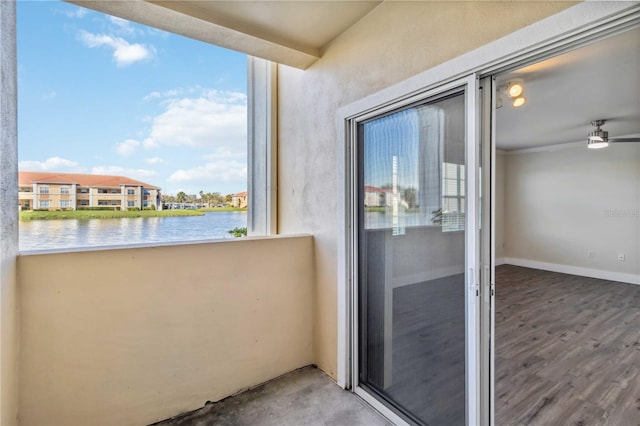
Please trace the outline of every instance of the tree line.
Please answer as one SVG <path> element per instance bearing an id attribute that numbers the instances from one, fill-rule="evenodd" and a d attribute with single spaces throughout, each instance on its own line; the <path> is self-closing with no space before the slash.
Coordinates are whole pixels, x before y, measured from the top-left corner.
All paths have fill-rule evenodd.
<path id="1" fill-rule="evenodd" d="M 212 207 L 223 206 L 232 202 L 232 194 L 223 195 L 218 192 L 206 193 L 202 190 L 199 192 L 200 198 L 195 194 L 187 194 L 182 191 L 178 192 L 175 196 L 171 195 L 162 195 L 162 203 L 180 203 L 199 204 L 203 204 L 207 207 Z"/>

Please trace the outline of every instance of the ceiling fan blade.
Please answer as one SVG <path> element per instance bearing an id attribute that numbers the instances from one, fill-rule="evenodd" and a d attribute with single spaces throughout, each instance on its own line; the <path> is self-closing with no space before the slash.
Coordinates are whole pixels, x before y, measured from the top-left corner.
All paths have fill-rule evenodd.
<path id="1" fill-rule="evenodd" d="M 640 142 L 640 137 L 633 137 L 631 138 L 609 138 L 609 142 L 617 143 L 622 142 Z"/>

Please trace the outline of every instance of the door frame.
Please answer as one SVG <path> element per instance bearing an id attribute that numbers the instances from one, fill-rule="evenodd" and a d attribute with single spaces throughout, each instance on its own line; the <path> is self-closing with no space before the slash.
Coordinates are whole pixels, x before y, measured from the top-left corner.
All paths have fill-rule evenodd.
<path id="1" fill-rule="evenodd" d="M 356 195 L 350 186 L 353 181 L 351 164 L 353 154 L 349 140 L 354 136 L 348 122 L 353 118 L 390 105 L 398 101 L 446 84 L 466 76 L 476 74 L 483 78 L 518 68 L 640 26 L 640 1 L 628 2 L 583 2 L 467 53 L 338 109 L 336 116 L 338 196 L 337 215 L 338 225 L 337 258 L 337 311 L 338 315 L 337 334 L 337 384 L 346 389 L 352 389 L 352 361 L 354 351 L 352 333 L 353 278 L 351 273 L 353 266 L 353 214 L 350 210 Z M 483 424 L 493 425 L 493 398 L 489 398 L 490 407 L 481 407 Z M 494 259 L 491 254 L 491 279 L 482 281 L 481 292 L 492 285 Z M 481 388 L 493 393 L 493 383 L 487 383 L 485 374 Z M 495 147 L 491 146 L 491 156 L 495 157 Z M 483 369 L 493 367 L 491 360 L 491 366 L 483 364 Z"/>
<path id="2" fill-rule="evenodd" d="M 476 75 L 470 75 L 396 101 L 348 119 L 348 131 L 350 136 L 347 141 L 351 155 L 348 160 L 349 179 L 352 196 L 349 206 L 351 227 L 350 240 L 352 242 L 348 256 L 353 260 L 350 278 L 351 283 L 350 308 L 352 322 L 351 339 L 352 356 L 350 380 L 352 384 L 352 390 L 380 412 L 396 424 L 408 424 L 402 417 L 366 390 L 358 385 L 359 367 L 358 363 L 359 339 L 356 320 L 359 316 L 358 305 L 358 269 L 356 265 L 358 258 L 358 209 L 356 188 L 358 171 L 357 127 L 359 123 L 409 105 L 435 98 L 448 92 L 463 91 L 465 102 L 465 269 L 465 308 L 466 396 L 466 412 L 467 424 L 473 425 L 479 423 L 480 358 L 479 343 L 480 322 L 479 299 L 479 243 L 477 230 L 479 225 L 479 211 L 476 207 L 479 187 L 477 178 L 478 162 L 477 149 L 479 145 L 477 128 L 478 106 L 478 80 Z"/>

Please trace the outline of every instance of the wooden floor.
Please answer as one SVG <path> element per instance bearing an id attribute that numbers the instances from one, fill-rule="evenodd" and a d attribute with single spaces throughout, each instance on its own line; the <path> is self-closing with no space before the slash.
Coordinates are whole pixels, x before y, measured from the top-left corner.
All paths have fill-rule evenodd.
<path id="1" fill-rule="evenodd" d="M 640 286 L 506 265 L 496 269 L 496 425 L 593 425 L 640 426 Z"/>

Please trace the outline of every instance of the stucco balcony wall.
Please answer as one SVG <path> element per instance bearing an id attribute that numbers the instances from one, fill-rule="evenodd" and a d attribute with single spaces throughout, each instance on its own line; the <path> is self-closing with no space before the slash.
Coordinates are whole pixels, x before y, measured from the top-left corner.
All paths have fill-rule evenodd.
<path id="1" fill-rule="evenodd" d="M 311 236 L 246 239 L 223 242 L 41 254 L 21 254 L 18 259 L 18 282 L 20 290 L 20 397 L 19 416 L 21 425 L 109 425 L 148 424 L 194 409 L 313 362 L 313 289 L 314 285 L 313 240 Z"/>

